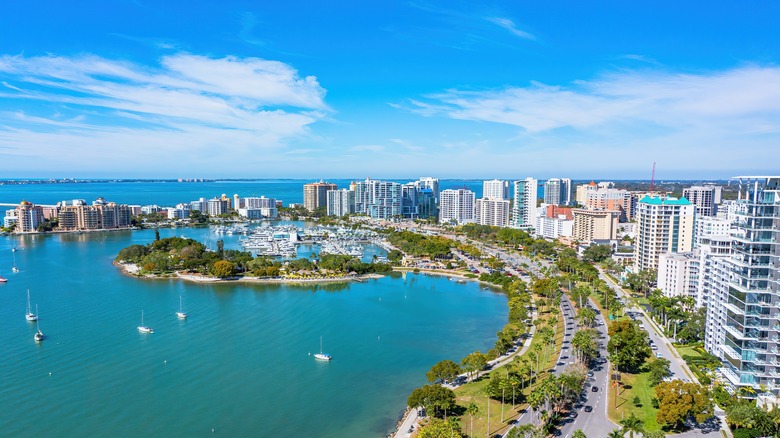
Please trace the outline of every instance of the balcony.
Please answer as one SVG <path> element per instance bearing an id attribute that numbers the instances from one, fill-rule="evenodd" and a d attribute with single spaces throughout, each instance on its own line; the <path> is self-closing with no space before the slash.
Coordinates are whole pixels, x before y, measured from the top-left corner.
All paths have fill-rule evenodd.
<path id="1" fill-rule="evenodd" d="M 727 355 L 733 359 L 737 360 L 741 360 L 741 356 L 730 346 L 725 344 L 720 344 L 719 346 L 724 352 Z"/>
<path id="2" fill-rule="evenodd" d="M 743 340 L 754 341 L 758 341 L 758 338 L 749 334 L 746 334 L 735 328 L 729 325 L 725 325 L 724 328 L 733 336 L 738 339 Z M 780 326 L 779 324 L 777 330 L 780 331 Z"/>

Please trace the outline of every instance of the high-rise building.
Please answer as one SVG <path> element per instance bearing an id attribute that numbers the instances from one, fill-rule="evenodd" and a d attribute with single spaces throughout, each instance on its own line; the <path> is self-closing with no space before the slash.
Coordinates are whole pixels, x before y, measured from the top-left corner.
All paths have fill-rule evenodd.
<path id="1" fill-rule="evenodd" d="M 544 203 L 550 205 L 567 205 L 571 203 L 571 180 L 567 178 L 550 178 L 544 185 Z"/>
<path id="2" fill-rule="evenodd" d="M 327 214 L 333 216 L 344 216 L 355 212 L 355 192 L 347 189 L 342 189 L 340 190 L 330 190 L 327 194 Z"/>
<path id="3" fill-rule="evenodd" d="M 440 190 L 439 179 L 430 177 L 423 177 L 413 183 L 419 190 L 426 189 L 430 189 L 436 202 L 439 202 Z"/>
<path id="4" fill-rule="evenodd" d="M 402 216 L 402 187 L 399 183 L 368 179 L 355 183 L 355 213 L 361 214 L 365 214 L 373 218 L 384 219 L 390 219 Z"/>
<path id="5" fill-rule="evenodd" d="M 268 218 L 273 219 L 278 217 L 278 213 L 277 200 L 274 198 L 267 198 L 264 196 L 259 197 L 246 197 L 241 199 L 240 202 L 245 210 L 259 210 L 260 218 Z M 258 213 L 251 213 L 247 212 L 247 217 L 251 216 L 255 217 Z"/>
<path id="6" fill-rule="evenodd" d="M 475 221 L 481 225 L 486 225 L 498 227 L 506 227 L 509 225 L 510 211 L 510 201 L 506 199 L 486 198 L 476 199 L 475 208 Z"/>
<path id="7" fill-rule="evenodd" d="M 736 203 L 736 220 L 731 230 L 732 246 L 731 255 L 722 259 L 722 269 L 729 274 L 707 292 L 710 296 L 705 333 L 705 345 L 723 359 L 722 375 L 735 387 L 749 386 L 756 389 L 762 386 L 776 398 L 780 393 L 780 321 L 780 176 L 760 176 L 756 177 L 739 177 L 739 191 Z"/>
<path id="8" fill-rule="evenodd" d="M 16 227 L 16 231 L 22 233 L 33 232 L 37 231 L 37 226 L 43 222 L 43 207 L 35 205 L 25 200 L 23 200 L 16 208 L 16 212 L 15 216 L 17 217 Z"/>
<path id="9" fill-rule="evenodd" d="M 694 206 L 684 198 L 666 198 L 646 196 L 639 201 L 637 209 L 637 238 L 635 246 L 635 260 L 634 271 L 657 269 L 659 256 L 663 253 L 691 252 L 692 248 L 694 227 Z"/>
<path id="10" fill-rule="evenodd" d="M 336 190 L 337 188 L 336 184 L 327 183 L 322 180 L 319 182 L 304 184 L 303 189 L 304 208 L 310 211 L 313 211 L 320 207 L 326 208 L 327 204 L 327 192 L 330 190 Z"/>
<path id="11" fill-rule="evenodd" d="M 514 203 L 512 207 L 511 226 L 520 229 L 532 229 L 535 225 L 535 214 L 537 206 L 537 180 L 529 177 L 523 180 L 518 180 L 513 183 L 514 199 Z"/>
<path id="12" fill-rule="evenodd" d="M 658 260 L 657 277 L 657 288 L 661 290 L 665 295 L 670 297 L 681 296 L 689 296 L 695 298 L 697 294 L 699 267 L 699 258 L 692 252 L 685 253 L 661 253 Z"/>
<path id="13" fill-rule="evenodd" d="M 707 216 L 711 217 L 717 215 L 717 206 L 721 203 L 722 193 L 722 187 L 714 185 L 706 185 L 702 186 L 691 186 L 693 187 L 683 189 L 683 197 L 689 200 L 695 207 L 697 216 Z"/>
<path id="14" fill-rule="evenodd" d="M 577 241 L 585 243 L 589 243 L 595 240 L 615 240 L 617 236 L 618 220 L 620 213 L 616 211 L 602 210 L 590 210 L 578 208 L 572 210 L 574 222 L 573 227 L 572 238 Z"/>
<path id="15" fill-rule="evenodd" d="M 407 183 L 402 185 L 402 217 L 409 219 L 414 219 L 418 218 L 418 189 L 416 183 Z"/>
<path id="16" fill-rule="evenodd" d="M 509 200 L 510 198 L 510 190 L 508 181 L 495 179 L 493 180 L 483 181 L 483 194 L 482 198 L 486 199 Z"/>
<path id="17" fill-rule="evenodd" d="M 440 192 L 440 205 L 439 209 L 440 217 L 440 222 L 446 224 L 455 223 L 460 224 L 474 222 L 474 216 L 475 194 L 471 190 L 465 189 L 448 189 Z"/>
<path id="18" fill-rule="evenodd" d="M 213 198 L 206 201 L 206 211 L 209 216 L 218 216 L 224 214 L 228 212 L 228 203 L 226 199 L 218 198 Z"/>
<path id="19" fill-rule="evenodd" d="M 729 235 L 731 225 L 734 221 L 723 218 L 703 216 L 696 216 L 694 223 L 694 241 L 693 245 L 694 249 L 700 247 L 703 241 L 712 236 L 725 236 Z"/>
<path id="20" fill-rule="evenodd" d="M 592 210 L 610 210 L 620 212 L 620 221 L 625 222 L 632 219 L 631 212 L 631 194 L 627 190 L 589 186 L 590 189 L 585 192 L 584 199 L 581 203 L 584 208 Z"/>

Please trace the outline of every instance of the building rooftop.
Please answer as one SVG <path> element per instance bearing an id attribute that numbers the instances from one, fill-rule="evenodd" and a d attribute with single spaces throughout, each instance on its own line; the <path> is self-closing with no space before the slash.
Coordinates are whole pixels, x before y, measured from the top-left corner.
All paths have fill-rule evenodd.
<path id="1" fill-rule="evenodd" d="M 638 202 L 642 203 L 654 205 L 692 205 L 691 202 L 684 197 L 679 198 L 666 197 L 668 198 L 655 197 L 647 196 L 647 195 Z"/>

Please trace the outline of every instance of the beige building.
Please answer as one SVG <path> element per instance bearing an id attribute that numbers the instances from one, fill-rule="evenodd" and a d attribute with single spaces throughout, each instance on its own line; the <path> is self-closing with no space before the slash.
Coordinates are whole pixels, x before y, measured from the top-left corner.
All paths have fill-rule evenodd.
<path id="1" fill-rule="evenodd" d="M 16 214 L 17 220 L 16 231 L 21 233 L 34 232 L 36 231 L 39 224 L 43 222 L 44 216 L 42 206 L 37 206 L 25 200 L 16 207 Z"/>
<path id="2" fill-rule="evenodd" d="M 659 263 L 659 256 L 664 253 L 679 253 L 691 251 L 693 243 L 695 207 L 685 198 L 680 199 L 669 197 L 664 198 L 646 196 L 637 203 L 637 235 L 635 250 L 636 255 L 634 268 L 635 272 L 642 270 L 658 269 Z"/>
<path id="3" fill-rule="evenodd" d="M 573 232 L 572 236 L 574 240 L 582 242 L 590 242 L 594 240 L 613 240 L 617 238 L 617 231 L 620 212 L 607 210 L 590 210 L 578 208 L 579 209 L 572 209 L 574 220 Z"/>
<path id="4" fill-rule="evenodd" d="M 510 212 L 510 201 L 508 200 L 492 198 L 482 198 L 475 201 L 475 218 L 477 223 L 481 225 L 486 225 L 498 227 L 505 227 L 509 226 Z"/>
<path id="5" fill-rule="evenodd" d="M 127 228 L 131 226 L 132 212 L 130 207 L 126 205 L 120 205 L 110 202 L 111 203 L 93 205 L 89 206 L 85 205 L 69 205 L 61 207 L 59 213 L 59 230 L 66 231 L 97 230 L 108 229 Z"/>
<path id="6" fill-rule="evenodd" d="M 331 190 L 337 190 L 337 185 L 322 181 L 303 185 L 303 191 L 304 207 L 311 212 L 320 207 L 327 207 L 327 192 Z"/>

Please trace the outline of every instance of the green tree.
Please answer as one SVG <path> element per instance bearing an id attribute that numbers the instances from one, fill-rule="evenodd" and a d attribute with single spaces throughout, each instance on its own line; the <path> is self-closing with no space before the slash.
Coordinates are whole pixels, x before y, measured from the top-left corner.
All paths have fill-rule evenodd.
<path id="1" fill-rule="evenodd" d="M 598 335 L 594 329 L 577 330 L 572 338 L 571 343 L 572 346 L 576 352 L 578 360 L 585 362 L 595 358 L 598 349 L 598 345 L 596 339 Z"/>
<path id="2" fill-rule="evenodd" d="M 654 390 L 659 406 L 656 418 L 659 424 L 668 426 L 674 429 L 681 429 L 686 421 L 694 420 L 700 424 L 712 416 L 714 411 L 714 405 L 709 391 L 701 386 L 693 383 L 685 383 L 679 380 L 668 382 L 663 382 L 657 385 Z"/>
<path id="3" fill-rule="evenodd" d="M 423 406 L 427 412 L 435 416 L 446 416 L 446 411 L 455 406 L 455 395 L 453 391 L 440 385 L 426 385 L 412 391 L 407 400 L 408 406 L 413 408 Z"/>
<path id="4" fill-rule="evenodd" d="M 476 373 L 483 369 L 487 363 L 487 359 L 485 355 L 478 351 L 477 351 L 470 354 L 463 358 L 461 363 L 465 369 L 465 371 L 469 373 L 469 377 L 472 377 L 474 373 Z"/>
<path id="5" fill-rule="evenodd" d="M 636 371 L 652 353 L 649 344 L 646 332 L 639 329 L 637 325 L 631 320 L 620 320 L 610 323 L 609 332 L 610 339 L 607 346 L 607 349 L 610 355 L 610 361 L 621 371 Z"/>
<path id="6" fill-rule="evenodd" d="M 589 307 L 581 307 L 578 312 L 577 317 L 583 326 L 592 327 L 596 319 L 597 315 L 595 310 Z"/>
<path id="7" fill-rule="evenodd" d="M 610 245 L 590 245 L 583 253 L 583 260 L 596 263 L 601 262 L 610 257 L 612 253 L 612 249 Z"/>
<path id="8" fill-rule="evenodd" d="M 226 260 L 222 260 L 215 262 L 211 269 L 211 273 L 215 276 L 221 278 L 227 278 L 236 275 L 236 269 L 235 265 L 231 262 Z"/>
<path id="9" fill-rule="evenodd" d="M 160 240 L 160 236 L 159 229 L 157 228 L 155 228 L 155 241 L 159 241 Z"/>
<path id="10" fill-rule="evenodd" d="M 632 414 L 627 418 L 625 418 L 619 422 L 623 427 L 622 433 L 628 432 L 630 438 L 634 438 L 634 433 L 644 433 L 643 427 L 645 423 L 632 412 Z"/>
<path id="11" fill-rule="evenodd" d="M 572 438 L 587 438 L 587 437 L 583 431 L 580 429 L 576 429 L 578 430 L 575 430 L 572 436 Z"/>
<path id="12" fill-rule="evenodd" d="M 651 386 L 657 385 L 662 382 L 664 378 L 671 375 L 670 365 L 670 361 L 664 358 L 656 358 L 648 363 L 649 377 L 649 382 Z"/>
<path id="13" fill-rule="evenodd" d="M 424 425 L 420 428 L 417 436 L 421 438 L 444 438 L 461 437 L 462 433 L 458 422 L 452 418 L 447 421 L 434 417 L 427 420 Z"/>
<path id="14" fill-rule="evenodd" d="M 613 429 L 607 436 L 607 438 L 623 438 L 624 436 L 624 434 L 622 430 L 618 429 Z"/>
<path id="15" fill-rule="evenodd" d="M 434 365 L 426 375 L 428 382 L 436 382 L 440 381 L 444 382 L 448 382 L 453 380 L 460 374 L 461 370 L 460 366 L 451 360 L 442 360 Z"/>
<path id="16" fill-rule="evenodd" d="M 476 403 L 472 402 L 467 406 L 466 413 L 468 413 L 470 417 L 470 431 L 469 435 L 473 438 L 473 422 L 474 416 L 478 414 L 480 412 L 479 408 Z"/>

